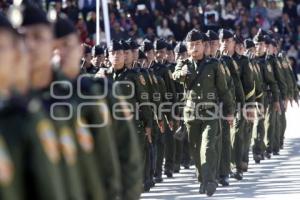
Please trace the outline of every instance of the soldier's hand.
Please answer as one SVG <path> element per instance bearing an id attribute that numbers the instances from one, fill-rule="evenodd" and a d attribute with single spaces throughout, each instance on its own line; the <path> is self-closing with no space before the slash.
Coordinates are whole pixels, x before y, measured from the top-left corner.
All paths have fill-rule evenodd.
<path id="1" fill-rule="evenodd" d="M 277 112 L 281 113 L 281 110 L 279 102 L 274 102 L 274 106 L 273 104 L 275 112 Z"/>
<path id="2" fill-rule="evenodd" d="M 159 128 L 161 133 L 164 133 L 165 131 L 165 129 L 163 121 L 162 120 L 158 122 L 159 124 Z"/>
<path id="3" fill-rule="evenodd" d="M 233 115 L 228 115 L 227 117 L 226 115 L 226 120 L 230 126 L 231 127 L 233 127 L 233 123 L 234 117 Z"/>
<path id="4" fill-rule="evenodd" d="M 190 73 L 188 69 L 188 66 L 186 65 L 184 65 L 181 70 L 181 76 L 185 76 Z"/>
<path id="5" fill-rule="evenodd" d="M 152 138 L 151 134 L 152 134 L 151 132 L 151 128 L 147 127 L 145 129 L 145 134 L 147 138 L 149 143 L 151 144 L 152 142 Z"/>
<path id="6" fill-rule="evenodd" d="M 174 129 L 174 124 L 173 120 L 170 120 L 169 123 L 169 127 L 172 132 Z"/>
<path id="7" fill-rule="evenodd" d="M 255 116 L 255 109 L 253 108 L 250 108 L 246 109 L 246 111 L 247 121 L 252 122 L 254 122 Z"/>
<path id="8" fill-rule="evenodd" d="M 284 108 L 286 111 L 288 103 L 289 99 L 287 97 L 284 102 Z"/>

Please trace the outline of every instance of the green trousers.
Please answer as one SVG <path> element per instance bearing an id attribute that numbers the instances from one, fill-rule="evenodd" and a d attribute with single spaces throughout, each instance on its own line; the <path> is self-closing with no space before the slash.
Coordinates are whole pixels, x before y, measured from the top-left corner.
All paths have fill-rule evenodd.
<path id="1" fill-rule="evenodd" d="M 192 154 L 195 160 L 195 164 L 197 169 L 199 173 L 198 175 L 198 179 L 200 182 L 205 184 L 209 182 L 215 182 L 216 174 L 217 161 L 216 157 L 217 155 L 216 148 L 215 150 L 218 134 L 220 133 L 219 128 L 219 122 L 218 118 L 213 120 L 205 120 L 203 121 L 199 120 L 195 120 L 186 122 L 186 126 L 189 138 L 189 142 Z"/>
<path id="2" fill-rule="evenodd" d="M 232 129 L 231 135 L 232 153 L 232 159 L 231 157 L 232 164 L 234 164 L 237 170 L 237 171 L 241 171 L 241 168 L 242 160 L 246 143 L 245 142 L 245 125 L 246 121 L 242 113 L 240 112 L 236 114 L 234 121 L 234 125 Z"/>
<path id="3" fill-rule="evenodd" d="M 265 140 L 266 146 L 266 150 L 268 153 L 272 153 L 273 149 L 275 133 L 275 125 L 277 116 L 277 112 L 275 112 L 274 107 L 272 103 L 269 103 L 267 107 L 265 118 L 265 122 L 264 120 L 265 126 L 266 135 Z"/>
<path id="4" fill-rule="evenodd" d="M 219 169 L 219 175 L 222 177 L 228 177 L 231 170 L 230 161 L 231 163 L 231 149 L 232 151 L 231 143 L 230 130 L 231 130 L 230 126 L 227 121 L 223 120 L 221 120 L 222 131 L 221 142 L 221 152 L 220 156 L 221 156 L 220 160 Z"/>
<path id="5" fill-rule="evenodd" d="M 246 121 L 245 123 L 244 132 L 245 132 L 244 137 L 244 148 L 242 158 L 242 162 L 244 162 L 248 164 L 249 162 L 249 151 L 251 144 L 253 130 L 253 126 L 254 126 L 253 122 Z"/>

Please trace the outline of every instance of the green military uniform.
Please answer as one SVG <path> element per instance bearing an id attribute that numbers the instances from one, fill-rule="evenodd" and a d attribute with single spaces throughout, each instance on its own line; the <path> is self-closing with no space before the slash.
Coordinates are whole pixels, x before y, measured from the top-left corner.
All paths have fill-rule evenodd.
<path id="1" fill-rule="evenodd" d="M 271 66 L 265 59 L 265 55 L 261 56 L 256 58 L 256 63 L 259 67 L 262 74 L 263 81 L 264 97 L 264 106 L 265 112 L 264 127 L 265 133 L 272 133 L 271 132 L 272 126 L 275 124 L 269 122 L 274 122 L 274 115 L 272 115 L 272 110 L 274 109 L 273 104 L 274 102 L 278 102 L 279 100 L 279 96 L 277 83 L 274 77 L 274 74 Z M 267 134 L 265 136 L 265 144 L 267 147 L 266 137 Z M 262 123 L 264 122 L 259 122 Z"/>
<path id="2" fill-rule="evenodd" d="M 293 100 L 297 102 L 298 102 L 299 91 L 297 85 L 296 79 L 295 78 L 291 67 L 289 64 L 285 54 L 284 53 L 280 53 L 278 58 L 282 68 L 283 69 L 286 82 L 288 90 L 287 91 L 287 98 L 292 102 Z M 285 113 L 286 111 L 283 107 L 281 118 L 279 119 L 281 122 L 280 134 L 280 148 L 283 148 L 284 140 L 284 135 L 286 127 L 286 117 Z"/>
<path id="3" fill-rule="evenodd" d="M 0 124 L 1 156 L 0 154 L 1 164 L 0 197 L 5 200 L 18 199 L 57 199 L 62 200 L 67 199 L 65 186 L 62 177 L 62 173 L 60 164 L 61 158 L 58 147 L 58 139 L 52 124 L 46 116 L 43 110 L 40 102 L 36 99 L 29 99 L 24 96 L 16 96 L 8 102 L 2 104 L 0 115 Z"/>
<path id="4" fill-rule="evenodd" d="M 225 80 L 225 70 L 222 65 L 218 65 L 218 63 L 213 61 L 203 60 L 197 64 L 193 61 L 188 60 L 187 62 L 179 62 L 176 67 L 174 74 L 174 78 L 179 81 L 184 82 L 186 87 L 199 73 L 199 68 L 203 67 L 204 69 L 201 75 L 202 78 L 198 80 L 190 90 L 188 89 L 186 105 L 184 109 L 184 118 L 188 131 L 190 144 L 193 151 L 193 155 L 199 172 L 200 170 L 203 177 L 200 181 L 205 184 L 215 181 L 216 166 L 215 151 L 216 140 L 219 130 L 219 119 L 203 120 L 195 119 L 196 109 L 195 105 L 198 103 L 205 102 L 218 103 L 216 98 L 219 97 L 224 103 L 224 107 L 227 111 L 226 114 L 232 113 L 233 108 L 232 101 L 232 97 L 228 91 L 227 84 Z M 181 69 L 186 63 L 192 74 L 184 80 L 180 75 Z M 213 107 L 204 105 L 202 108 L 198 108 L 201 115 L 208 118 L 206 111 L 207 110 L 213 109 Z M 209 94 L 210 92 L 214 97 L 211 99 L 205 95 Z M 199 96 L 203 94 L 203 99 Z"/>
<path id="5" fill-rule="evenodd" d="M 266 59 L 270 64 L 272 67 L 272 71 L 273 69 L 275 79 L 278 85 L 279 91 L 279 99 L 282 106 L 281 105 L 281 109 L 282 111 L 280 113 L 278 112 L 271 113 L 271 115 L 274 115 L 274 121 L 268 122 L 270 123 L 274 123 L 273 129 L 271 128 L 269 129 L 268 136 L 268 143 L 267 150 L 270 154 L 272 151 L 274 155 L 279 153 L 280 145 L 280 131 L 278 131 L 281 127 L 280 119 L 282 114 L 283 114 L 284 106 L 283 107 L 284 102 L 287 98 L 287 90 L 288 90 L 285 77 L 284 75 L 284 71 L 281 65 L 275 56 L 276 55 L 267 55 Z"/>
<path id="6" fill-rule="evenodd" d="M 233 82 L 235 90 L 236 102 L 236 108 L 237 108 L 245 103 L 245 96 L 242 83 L 240 77 L 240 70 L 235 60 L 228 56 L 223 56 L 222 59 L 226 62 L 226 66 L 227 66 L 230 72 Z M 245 121 L 242 114 L 240 112 L 236 112 L 234 122 L 234 126 L 230 131 L 232 153 L 231 154 L 231 161 L 236 164 L 237 172 L 240 172 L 240 166 L 235 162 L 237 158 L 235 157 L 241 157 L 241 155 L 237 155 L 235 154 L 240 154 L 236 145 L 237 144 L 235 138 L 242 135 L 244 129 Z M 226 128 L 228 127 L 224 127 L 224 129 Z"/>
<path id="7" fill-rule="evenodd" d="M 220 101 L 224 103 L 223 109 L 226 116 L 233 113 L 234 106 L 232 105 L 233 100 L 226 83 L 224 66 L 213 60 L 203 59 L 199 61 L 188 59 L 177 64 L 173 76 L 175 80 L 184 83 L 185 87 L 187 91 L 186 102 L 184 109 L 184 119 L 189 137 L 190 146 L 194 157 L 197 169 L 201 172 L 202 180 L 200 180 L 206 191 L 207 195 L 211 196 L 214 192 L 216 188 L 215 177 L 216 179 L 217 153 L 215 149 L 218 135 L 220 134 L 219 127 L 219 118 L 214 116 L 212 119 L 210 113 L 219 113 L 218 109 L 216 110 L 215 105 L 219 105 Z M 193 41 L 202 40 L 202 36 L 198 31 L 192 30 L 187 34 L 187 41 Z M 186 76 L 182 76 L 182 69 L 185 65 L 190 73 Z"/>
<path id="8" fill-rule="evenodd" d="M 264 140 L 265 133 L 264 126 L 264 121 L 263 119 L 264 113 L 260 113 L 263 111 L 258 107 L 256 110 L 257 115 L 259 115 L 259 119 L 258 119 L 256 127 L 253 127 L 253 133 L 254 143 L 252 148 L 253 152 L 253 156 L 255 161 L 259 163 L 262 158 L 262 156 L 265 149 Z M 264 96 L 263 83 L 263 79 L 261 71 L 259 65 L 258 66 L 255 60 L 254 59 L 256 58 L 250 58 L 250 61 L 252 64 L 254 72 L 255 90 L 255 101 L 259 104 L 264 107 Z"/>
<path id="9" fill-rule="evenodd" d="M 120 105 L 124 104 L 125 100 L 113 94 L 111 91 L 113 91 L 113 87 L 112 82 L 104 78 L 96 78 L 94 83 L 100 85 L 102 89 L 107 88 L 107 102 L 109 107 L 109 111 L 113 114 L 113 116 L 111 124 L 113 124 L 113 135 L 116 142 L 121 170 L 121 187 L 122 185 L 121 198 L 128 200 L 134 199 L 138 200 L 141 192 L 142 180 L 142 171 L 140 145 L 139 147 L 136 131 L 136 127 L 132 120 L 123 120 L 131 115 L 128 110 L 124 108 L 120 110 Z M 117 94 L 121 94 L 120 88 L 113 86 Z M 104 91 L 99 91 L 100 95 L 104 93 Z M 116 111 L 117 108 L 121 111 Z"/>
<path id="10" fill-rule="evenodd" d="M 249 131 L 253 125 L 252 123 L 245 119 L 244 109 L 249 109 L 254 107 L 255 91 L 255 86 L 253 76 L 253 68 L 247 57 L 243 55 L 238 55 L 236 52 L 233 57 L 239 69 L 239 74 L 240 78 L 243 88 L 245 99 L 245 104 L 241 104 L 240 115 L 240 124 L 237 128 L 234 141 L 234 154 L 236 167 L 238 171 L 244 171 L 246 166 L 242 165 L 245 163 L 247 165 L 249 160 L 248 159 L 249 151 L 252 135 L 252 131 Z"/>
<path id="11" fill-rule="evenodd" d="M 117 199 L 120 195 L 121 189 L 120 182 L 120 168 L 115 145 L 113 140 L 111 124 L 110 116 L 106 104 L 105 98 L 99 99 L 95 99 L 95 97 L 99 97 L 98 92 L 98 85 L 94 84 L 92 80 L 88 77 L 83 77 L 75 78 L 71 80 L 61 75 L 60 81 L 64 81 L 68 83 L 64 86 L 63 82 L 55 84 L 57 95 L 64 97 L 66 96 L 70 97 L 64 100 L 71 105 L 73 116 L 65 123 L 70 123 L 76 133 L 75 136 L 78 149 L 78 156 L 82 180 L 84 186 L 85 198 L 92 199 Z M 59 17 L 56 22 L 55 27 L 55 35 L 57 39 L 63 38 L 76 33 L 76 29 L 73 23 L 64 17 Z M 104 165 L 101 163 L 107 163 Z"/>

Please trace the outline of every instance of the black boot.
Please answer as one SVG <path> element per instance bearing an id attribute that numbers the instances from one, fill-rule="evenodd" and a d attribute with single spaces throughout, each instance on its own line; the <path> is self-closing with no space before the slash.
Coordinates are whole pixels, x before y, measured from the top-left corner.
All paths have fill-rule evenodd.
<path id="1" fill-rule="evenodd" d="M 225 176 L 221 176 L 223 177 L 220 177 L 219 182 L 223 187 L 229 186 L 229 178 Z"/>
<path id="2" fill-rule="evenodd" d="M 215 193 L 217 186 L 217 184 L 213 182 L 208 182 L 206 185 L 205 190 L 206 188 L 206 194 L 207 196 L 211 196 Z"/>

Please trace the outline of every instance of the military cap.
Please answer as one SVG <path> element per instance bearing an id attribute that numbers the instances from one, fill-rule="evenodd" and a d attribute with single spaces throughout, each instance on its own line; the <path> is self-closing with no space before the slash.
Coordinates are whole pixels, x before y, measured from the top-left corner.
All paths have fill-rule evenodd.
<path id="1" fill-rule="evenodd" d="M 129 38 L 126 42 L 130 47 L 133 51 L 133 49 L 138 49 L 140 45 L 133 39 L 131 38 Z"/>
<path id="2" fill-rule="evenodd" d="M 172 44 L 170 43 L 166 43 L 167 51 L 173 51 L 174 49 Z"/>
<path id="3" fill-rule="evenodd" d="M 174 52 L 180 54 L 178 53 L 183 53 L 187 51 L 186 45 L 182 42 L 180 42 L 175 46 L 174 51 Z"/>
<path id="4" fill-rule="evenodd" d="M 8 20 L 6 16 L 4 16 L 1 12 L 0 14 L 0 28 L 3 29 L 13 32 L 16 32 L 9 20 Z"/>
<path id="5" fill-rule="evenodd" d="M 116 40 L 112 40 L 109 46 L 108 45 L 108 50 L 109 52 L 113 51 L 124 50 L 124 48 L 122 44 L 118 41 Z"/>
<path id="6" fill-rule="evenodd" d="M 123 50 L 126 51 L 127 50 L 131 50 L 131 48 L 129 44 L 125 41 L 124 40 L 120 40 L 120 44 L 123 46 Z"/>
<path id="7" fill-rule="evenodd" d="M 234 36 L 230 31 L 225 29 L 221 29 L 219 33 L 219 39 L 227 39 L 235 37 Z"/>
<path id="8" fill-rule="evenodd" d="M 265 37 L 263 36 L 267 35 L 265 31 L 261 29 L 259 29 L 259 30 L 255 36 L 254 36 L 253 40 L 255 43 L 260 42 L 265 42 Z"/>
<path id="9" fill-rule="evenodd" d="M 271 44 L 272 40 L 271 42 L 271 39 L 269 35 L 264 35 L 263 37 L 266 44 Z"/>
<path id="10" fill-rule="evenodd" d="M 185 40 L 188 42 L 196 41 L 199 40 L 203 40 L 203 36 L 200 31 L 196 29 L 193 29 L 187 33 Z"/>
<path id="11" fill-rule="evenodd" d="M 237 44 L 243 44 L 243 39 L 239 36 L 235 34 L 234 35 L 234 39 Z"/>
<path id="12" fill-rule="evenodd" d="M 54 32 L 55 38 L 61 38 L 71 34 L 76 34 L 77 32 L 76 28 L 72 21 L 68 19 L 65 15 L 62 15 L 58 17 L 57 20 L 54 25 Z"/>
<path id="13" fill-rule="evenodd" d="M 208 30 L 206 34 L 206 35 L 209 39 L 210 41 L 215 40 L 219 40 L 218 34 L 215 32 L 211 30 Z"/>
<path id="14" fill-rule="evenodd" d="M 268 32 L 264 30 L 261 28 L 260 27 L 257 33 L 258 34 L 259 33 L 263 35 L 268 35 Z"/>
<path id="15" fill-rule="evenodd" d="M 254 42 L 250 39 L 246 39 L 245 41 L 244 39 L 244 45 L 246 49 L 251 49 L 249 48 L 255 47 L 255 46 Z"/>
<path id="16" fill-rule="evenodd" d="M 140 49 L 140 50 L 144 52 L 144 53 L 154 49 L 152 42 L 147 39 L 145 39 L 142 43 Z"/>
<path id="17" fill-rule="evenodd" d="M 93 57 L 100 55 L 103 55 L 104 53 L 104 49 L 99 45 L 95 45 L 92 49 L 92 51 L 91 52 Z"/>
<path id="18" fill-rule="evenodd" d="M 84 49 L 84 54 L 92 53 L 91 52 L 91 48 L 92 50 L 91 46 L 85 43 L 83 43 L 82 46 Z"/>
<path id="19" fill-rule="evenodd" d="M 50 25 L 50 21 L 48 20 L 47 15 L 43 10 L 36 5 L 31 3 L 24 3 L 25 5 L 24 4 L 23 17 L 22 26 L 27 26 L 39 24 Z"/>
<path id="20" fill-rule="evenodd" d="M 203 41 L 207 42 L 205 41 L 210 41 L 210 39 L 206 34 L 202 33 L 201 33 L 203 38 Z"/>
<path id="21" fill-rule="evenodd" d="M 144 53 L 144 52 L 139 49 L 138 53 L 139 51 L 138 55 L 138 59 L 147 59 L 147 57 Z"/>
<path id="22" fill-rule="evenodd" d="M 156 50 L 160 50 L 166 48 L 167 48 L 167 44 L 165 40 L 163 39 L 159 39 L 155 41 L 153 47 L 154 45 L 154 49 Z"/>

